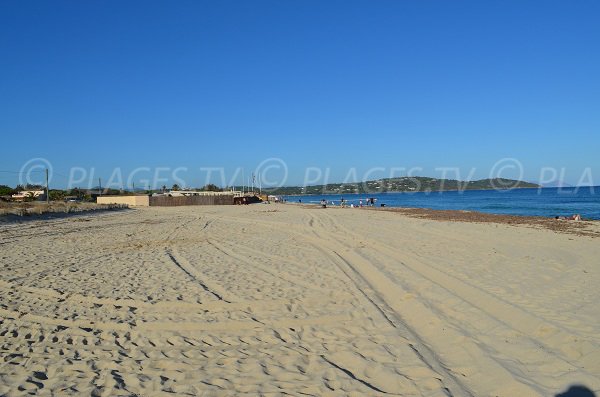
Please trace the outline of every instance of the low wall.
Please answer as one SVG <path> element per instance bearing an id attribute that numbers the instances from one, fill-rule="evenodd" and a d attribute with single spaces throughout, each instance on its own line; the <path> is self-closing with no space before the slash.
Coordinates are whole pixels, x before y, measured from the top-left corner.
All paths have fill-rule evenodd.
<path id="1" fill-rule="evenodd" d="M 97 196 L 97 204 L 125 204 L 131 206 L 150 206 L 150 197 L 146 195 L 138 195 L 134 196 Z"/>
<path id="2" fill-rule="evenodd" d="M 242 197 L 235 197 L 233 200 L 234 204 L 249 204 L 258 203 L 260 202 L 260 198 L 256 196 L 244 196 Z"/>
<path id="3" fill-rule="evenodd" d="M 208 195 L 206 196 L 181 196 L 177 197 L 161 196 L 155 196 L 149 197 L 149 206 L 176 206 L 199 205 L 233 205 L 234 201 L 234 195 Z"/>

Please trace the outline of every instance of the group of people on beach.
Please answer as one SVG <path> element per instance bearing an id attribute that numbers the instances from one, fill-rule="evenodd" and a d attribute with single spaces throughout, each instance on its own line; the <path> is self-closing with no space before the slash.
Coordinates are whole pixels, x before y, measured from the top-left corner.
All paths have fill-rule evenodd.
<path id="1" fill-rule="evenodd" d="M 581 221 L 582 219 L 580 215 L 579 214 L 575 214 L 569 217 L 563 216 L 556 216 L 555 219 L 560 220 L 568 220 Z"/>
<path id="2" fill-rule="evenodd" d="M 348 206 L 348 200 L 346 200 L 342 197 L 339 204 L 342 208 L 350 207 L 351 208 L 361 208 L 365 205 L 363 205 L 363 199 L 359 200 L 359 204 L 357 205 L 350 203 Z M 374 207 L 377 200 L 376 198 L 369 198 L 365 200 L 367 206 L 369 206 Z M 326 208 L 328 203 L 326 199 L 322 199 L 321 204 L 322 208 Z M 331 201 L 331 205 L 336 206 L 335 201 Z"/>

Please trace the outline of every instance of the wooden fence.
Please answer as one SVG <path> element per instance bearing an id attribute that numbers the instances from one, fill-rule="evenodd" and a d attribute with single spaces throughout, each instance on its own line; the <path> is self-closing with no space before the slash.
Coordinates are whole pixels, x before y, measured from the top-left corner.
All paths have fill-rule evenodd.
<path id="1" fill-rule="evenodd" d="M 149 206 L 177 206 L 200 205 L 234 205 L 234 195 L 204 195 L 202 196 L 181 196 L 177 197 L 161 196 L 153 196 L 149 197 Z"/>

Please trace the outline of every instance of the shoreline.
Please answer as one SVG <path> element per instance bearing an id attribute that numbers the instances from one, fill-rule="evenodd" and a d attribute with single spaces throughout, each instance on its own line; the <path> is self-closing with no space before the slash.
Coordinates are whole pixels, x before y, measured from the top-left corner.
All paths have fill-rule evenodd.
<path id="1" fill-rule="evenodd" d="M 390 212 L 414 218 L 445 222 L 482 223 L 486 223 L 501 224 L 513 226 L 526 226 L 538 228 L 543 228 L 557 232 L 592 237 L 600 237 L 600 220 L 590 219 L 585 219 L 580 221 L 568 220 L 562 220 L 540 216 L 515 215 L 495 214 L 477 211 L 457 210 L 442 210 L 425 208 L 403 207 L 349 207 L 343 208 L 339 206 L 329 206 L 325 209 L 346 209 L 351 210 L 355 209 L 384 212 Z M 321 208 L 320 204 L 312 203 L 305 203 L 289 202 L 285 204 L 292 204 L 311 209 Z"/>
<path id="2" fill-rule="evenodd" d="M 595 227 L 600 225 L 600 220 L 584 220 L 580 221 L 555 219 L 541 216 L 509 215 L 487 213 L 476 211 L 448 210 L 441 210 L 422 208 L 396 207 L 390 207 L 388 208 L 370 208 L 370 210 L 388 211 L 405 215 L 416 218 L 438 221 L 463 222 L 470 223 L 485 223 L 504 224 L 514 226 L 527 226 L 540 227 L 554 231 L 592 237 L 600 237 L 600 229 L 594 230 L 589 230 L 588 227 Z"/>
<path id="3" fill-rule="evenodd" d="M 600 221 L 600 203 L 598 199 L 598 192 L 592 187 L 576 187 L 562 190 L 558 188 L 518 188 L 505 191 L 472 189 L 468 190 L 458 190 L 411 192 L 386 192 L 370 194 L 366 193 L 298 195 L 283 196 L 289 202 L 299 202 L 307 204 L 318 204 L 324 198 L 330 205 L 339 205 L 342 197 L 347 205 L 358 206 L 360 200 L 366 205 L 370 197 L 376 198 L 376 207 L 384 206 L 388 208 L 410 208 L 443 211 L 469 211 L 503 216 L 536 217 L 552 219 L 558 217 L 569 217 L 576 214 L 589 221 Z"/>

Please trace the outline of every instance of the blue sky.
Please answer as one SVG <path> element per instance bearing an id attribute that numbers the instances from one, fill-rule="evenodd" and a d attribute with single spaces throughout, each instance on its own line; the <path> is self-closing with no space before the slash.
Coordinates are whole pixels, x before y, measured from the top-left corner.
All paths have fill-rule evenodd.
<path id="1" fill-rule="evenodd" d="M 243 167 L 246 178 L 264 159 L 283 159 L 288 169 L 287 185 L 302 184 L 307 173 L 317 180 L 310 167 L 319 168 L 329 182 L 404 174 L 440 176 L 440 168 L 459 167 L 460 177 L 487 178 L 501 159 L 514 158 L 521 164 L 523 179 L 534 181 L 551 176 L 550 167 L 569 184 L 600 182 L 598 155 L 600 147 L 600 1 L 292 1 L 154 2 L 6 1 L 0 3 L 0 126 L 4 151 L 0 159 L 0 171 L 19 171 L 30 158 L 45 158 L 52 164 L 54 185 L 65 184 L 74 167 L 108 181 L 118 168 L 124 177 L 140 184 L 161 166 L 170 170 L 159 174 L 172 180 L 174 168 L 186 167 L 175 175 L 193 187 L 206 182 L 206 167 L 224 167 L 226 183 Z M 15 185 L 18 174 L 0 173 L 0 183 Z M 517 177 L 522 173 L 508 166 L 500 176 Z M 279 181 L 277 168 L 264 178 Z M 131 172 L 140 166 L 151 169 L 132 176 Z"/>

